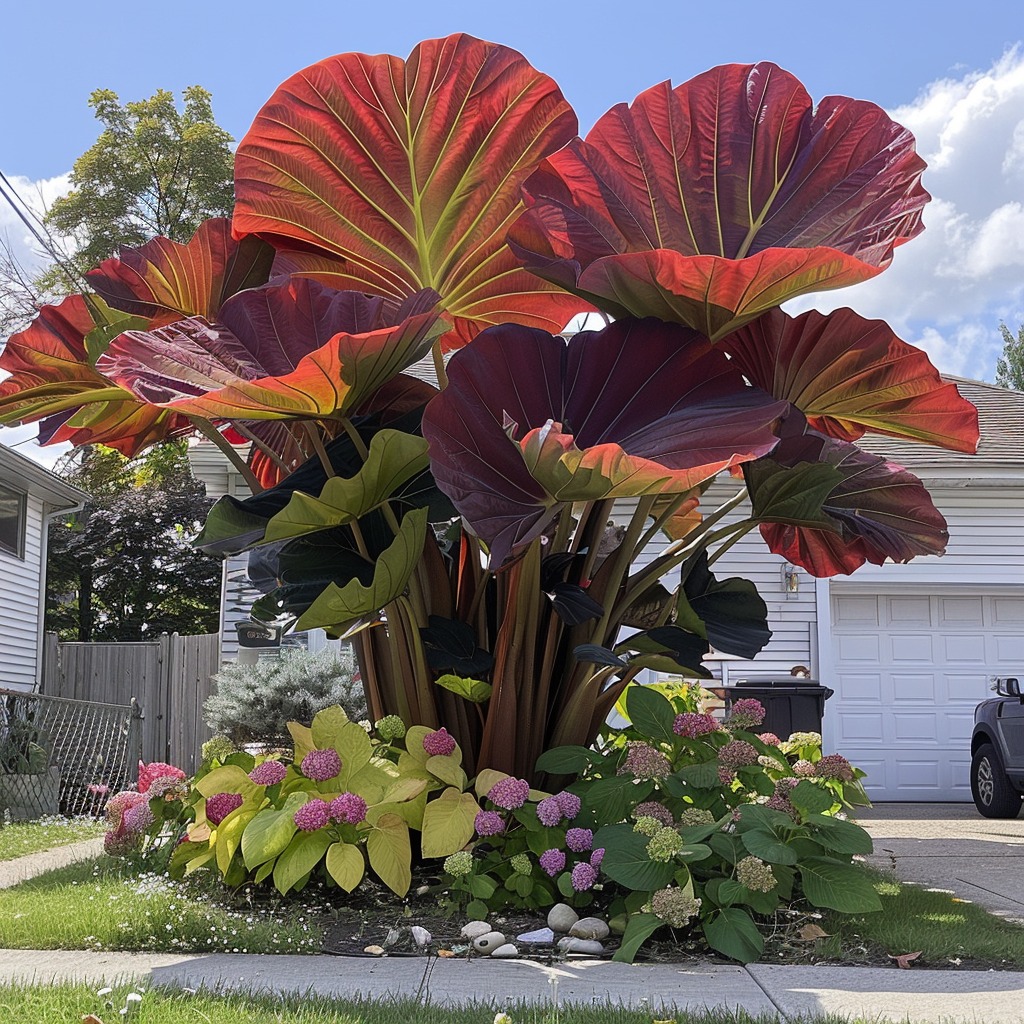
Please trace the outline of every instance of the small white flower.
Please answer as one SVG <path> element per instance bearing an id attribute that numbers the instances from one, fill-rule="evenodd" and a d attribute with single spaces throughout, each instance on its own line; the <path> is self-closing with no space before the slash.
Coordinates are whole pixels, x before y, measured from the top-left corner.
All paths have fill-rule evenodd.
<path id="1" fill-rule="evenodd" d="M 493 1024 L 514 1024 L 511 1016 L 504 1012 L 499 1012 L 494 1016 Z"/>
<path id="2" fill-rule="evenodd" d="M 99 998 L 103 998 L 110 995 L 114 990 L 110 987 L 105 987 L 99 990 L 98 990 L 96 994 Z M 87 938 L 95 938 L 91 936 Z"/>

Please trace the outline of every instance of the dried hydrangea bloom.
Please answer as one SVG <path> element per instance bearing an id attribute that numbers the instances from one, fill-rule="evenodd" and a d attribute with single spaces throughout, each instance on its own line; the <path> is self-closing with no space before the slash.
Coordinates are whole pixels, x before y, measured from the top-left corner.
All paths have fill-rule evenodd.
<path id="1" fill-rule="evenodd" d="M 162 798 L 166 801 L 170 801 L 184 799 L 189 794 L 189 786 L 187 780 L 168 776 L 162 776 L 152 782 L 146 795 L 149 799 Z"/>
<path id="2" fill-rule="evenodd" d="M 779 746 L 781 742 L 780 738 L 775 734 L 771 732 L 766 732 L 758 734 L 758 739 L 767 745 L 774 746 Z"/>
<path id="3" fill-rule="evenodd" d="M 639 780 L 655 780 L 667 777 L 671 772 L 671 765 L 665 754 L 644 741 L 629 741 L 627 745 L 627 751 L 625 759 L 618 769 L 618 775 L 629 773 Z"/>
<path id="4" fill-rule="evenodd" d="M 453 877 L 459 878 L 470 874 L 473 868 L 473 861 L 472 854 L 467 851 L 459 851 L 448 856 L 443 863 L 443 868 L 445 872 Z"/>
<path id="5" fill-rule="evenodd" d="M 423 738 L 422 743 L 424 751 L 431 756 L 450 756 L 455 750 L 457 745 L 455 738 L 448 733 L 445 727 L 426 734 Z"/>
<path id="6" fill-rule="evenodd" d="M 753 891 L 766 893 L 772 891 L 778 884 L 770 866 L 755 856 L 747 856 L 736 863 L 736 877 L 740 884 Z"/>
<path id="7" fill-rule="evenodd" d="M 850 762 L 843 756 L 839 754 L 833 754 L 822 757 L 816 764 L 816 775 L 821 778 L 848 782 L 854 780 L 854 773 Z"/>
<path id="8" fill-rule="evenodd" d="M 299 830 L 309 832 L 316 831 L 330 823 L 330 804 L 322 799 L 315 798 L 298 808 L 293 815 L 293 822 Z"/>
<path id="9" fill-rule="evenodd" d="M 756 764 L 759 756 L 757 749 L 751 744 L 742 740 L 732 740 L 723 746 L 718 752 L 718 762 L 724 768 L 732 770 L 742 767 Z"/>
<path id="10" fill-rule="evenodd" d="M 275 760 L 267 760 L 255 766 L 249 774 L 250 780 L 257 785 L 266 787 L 280 783 L 287 776 L 287 767 L 282 763 Z"/>
<path id="11" fill-rule="evenodd" d="M 764 706 L 754 698 L 743 698 L 732 704 L 726 723 L 729 728 L 749 730 L 762 724 L 766 714 Z"/>
<path id="12" fill-rule="evenodd" d="M 672 927 L 681 928 L 686 926 L 691 919 L 698 916 L 702 901 L 679 887 L 671 886 L 653 893 L 647 905 L 643 908 L 645 912 L 652 913 Z"/>
<path id="13" fill-rule="evenodd" d="M 717 720 L 709 713 L 686 712 L 676 716 L 673 726 L 674 733 L 685 738 L 697 738 L 718 731 L 721 727 Z"/>
<path id="14" fill-rule="evenodd" d="M 125 856 L 137 849 L 141 843 L 141 835 L 136 832 L 131 832 L 121 829 L 116 829 L 105 833 L 103 841 L 104 852 L 111 856 Z"/>
<path id="15" fill-rule="evenodd" d="M 684 844 L 679 832 L 672 828 L 662 827 L 651 837 L 647 845 L 647 853 L 651 859 L 659 862 L 666 863 L 682 850 Z"/>
<path id="16" fill-rule="evenodd" d="M 300 767 L 303 775 L 314 781 L 326 781 L 337 777 L 341 773 L 342 762 L 338 752 L 332 748 L 327 748 L 322 750 L 313 750 L 306 754 L 302 760 Z"/>
<path id="17" fill-rule="evenodd" d="M 672 814 L 664 805 L 657 801 L 651 800 L 638 804 L 634 809 L 631 816 L 637 819 L 644 817 L 652 817 L 656 819 L 664 826 L 672 826 L 675 822 Z"/>
<path id="18" fill-rule="evenodd" d="M 345 792 L 334 798 L 330 803 L 330 817 L 337 823 L 357 824 L 365 819 L 367 811 L 367 804 L 364 798 L 352 792 Z"/>
<path id="19" fill-rule="evenodd" d="M 814 763 L 805 759 L 800 759 L 794 763 L 793 768 L 794 775 L 801 777 L 813 777 L 816 773 L 816 769 Z"/>
<path id="20" fill-rule="evenodd" d="M 540 855 L 539 860 L 539 865 L 549 876 L 553 877 L 563 870 L 566 864 L 566 856 L 563 850 L 549 849 Z"/>
<path id="21" fill-rule="evenodd" d="M 526 780 L 509 777 L 497 781 L 487 794 L 487 799 L 500 808 L 507 810 L 514 810 L 523 806 L 529 795 L 530 786 Z"/>
<path id="22" fill-rule="evenodd" d="M 242 794 L 225 792 L 212 795 L 206 801 L 205 810 L 207 820 L 214 826 L 218 825 L 231 813 L 243 803 Z"/>

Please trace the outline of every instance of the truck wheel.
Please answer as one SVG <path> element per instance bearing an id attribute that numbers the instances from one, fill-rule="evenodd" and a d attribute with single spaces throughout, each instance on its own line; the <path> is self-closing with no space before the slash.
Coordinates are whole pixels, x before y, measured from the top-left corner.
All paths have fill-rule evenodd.
<path id="1" fill-rule="evenodd" d="M 971 789 L 975 804 L 981 815 L 990 818 L 1012 819 L 1017 817 L 1024 797 L 1014 789 L 1007 776 L 996 751 L 991 744 L 985 744 L 979 747 L 972 760 L 971 771 Z"/>

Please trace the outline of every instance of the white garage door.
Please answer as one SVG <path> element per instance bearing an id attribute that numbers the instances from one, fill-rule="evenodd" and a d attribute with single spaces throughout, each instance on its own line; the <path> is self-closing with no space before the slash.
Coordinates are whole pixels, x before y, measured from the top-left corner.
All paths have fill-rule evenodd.
<path id="1" fill-rule="evenodd" d="M 869 773 L 864 785 L 873 800 L 969 801 L 970 738 L 975 704 L 989 696 L 990 676 L 1024 675 L 1024 595 L 974 593 L 967 589 L 948 594 L 843 592 L 837 584 L 832 594 L 834 680 L 823 680 L 837 691 L 825 707 L 834 748 Z"/>

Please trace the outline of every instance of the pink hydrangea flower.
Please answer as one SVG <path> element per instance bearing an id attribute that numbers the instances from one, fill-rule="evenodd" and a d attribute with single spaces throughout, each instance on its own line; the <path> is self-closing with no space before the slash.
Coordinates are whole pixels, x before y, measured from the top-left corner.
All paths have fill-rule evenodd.
<path id="1" fill-rule="evenodd" d="M 696 738 L 719 730 L 720 726 L 716 719 L 709 713 L 686 712 L 676 716 L 673 727 L 675 733 L 686 738 Z"/>
<path id="2" fill-rule="evenodd" d="M 313 750 L 306 754 L 301 763 L 301 772 L 308 778 L 315 781 L 326 781 L 337 777 L 341 773 L 342 764 L 341 759 L 337 751 L 332 748 L 328 748 L 321 750 Z"/>
<path id="3" fill-rule="evenodd" d="M 155 818 L 147 800 L 126 809 L 122 819 L 122 829 L 137 834 L 147 831 L 154 824 Z"/>
<path id="4" fill-rule="evenodd" d="M 548 797 L 538 802 L 536 810 L 538 818 L 542 824 L 548 827 L 553 827 L 559 824 L 562 819 L 563 813 L 556 797 Z"/>
<path id="5" fill-rule="evenodd" d="M 478 835 L 485 837 L 497 835 L 503 832 L 505 827 L 505 822 L 501 815 L 494 811 L 479 811 L 475 817 L 474 826 Z"/>
<path id="6" fill-rule="evenodd" d="M 429 756 L 450 756 L 455 750 L 457 745 L 455 740 L 443 726 L 438 730 L 426 734 L 423 738 L 423 748 Z"/>
<path id="7" fill-rule="evenodd" d="M 626 757 L 618 770 L 618 775 L 630 773 L 640 780 L 648 780 L 665 778 L 671 773 L 671 765 L 665 754 L 646 742 L 640 741 L 629 741 L 627 745 Z"/>
<path id="8" fill-rule="evenodd" d="M 734 770 L 740 767 L 757 764 L 758 752 L 752 744 L 742 740 L 732 740 L 717 751 L 719 763 L 722 767 Z"/>
<path id="9" fill-rule="evenodd" d="M 818 777 L 843 781 L 853 781 L 854 775 L 850 762 L 843 756 L 839 754 L 824 755 L 817 763 L 816 770 Z"/>
<path id="10" fill-rule="evenodd" d="M 215 826 L 220 824 L 226 817 L 243 803 L 243 798 L 241 794 L 224 792 L 213 795 L 206 800 L 206 816 L 208 821 Z"/>
<path id="11" fill-rule="evenodd" d="M 182 780 L 186 778 L 185 772 L 181 769 L 163 762 L 153 762 L 146 764 L 140 760 L 138 766 L 138 791 L 143 794 L 148 792 L 149 787 L 155 779 L 162 777 L 169 777 Z"/>
<path id="12" fill-rule="evenodd" d="M 586 862 L 582 862 L 575 865 L 572 870 L 571 877 L 571 881 L 574 891 L 579 892 L 586 891 L 593 887 L 597 879 L 598 875 L 597 868 L 591 864 Z"/>
<path id="13" fill-rule="evenodd" d="M 666 827 L 671 827 L 674 823 L 674 819 L 672 814 L 664 805 L 657 801 L 644 801 L 637 805 L 632 812 L 632 818 L 637 819 L 643 817 L 653 817 Z"/>
<path id="14" fill-rule="evenodd" d="M 283 763 L 275 760 L 267 760 L 255 766 L 249 774 L 249 778 L 254 784 L 266 787 L 280 783 L 286 777 L 287 769 Z"/>
<path id="15" fill-rule="evenodd" d="M 580 797 L 573 793 L 568 791 L 562 791 L 554 796 L 565 818 L 572 821 L 580 812 L 581 808 L 581 801 Z"/>
<path id="16" fill-rule="evenodd" d="M 593 842 L 593 834 L 592 830 L 583 828 L 569 828 L 566 833 L 566 844 L 568 848 L 574 852 L 583 852 L 591 849 Z"/>
<path id="17" fill-rule="evenodd" d="M 298 829 L 308 832 L 315 831 L 327 825 L 330 820 L 330 804 L 320 798 L 315 798 L 298 808 L 294 813 L 293 820 Z"/>
<path id="18" fill-rule="evenodd" d="M 488 799 L 497 806 L 506 810 L 513 810 L 523 806 L 529 795 L 530 786 L 526 780 L 509 777 L 497 781 L 487 794 Z"/>
<path id="19" fill-rule="evenodd" d="M 771 732 L 759 733 L 757 738 L 767 745 L 775 746 L 779 746 L 781 742 L 780 738 L 775 734 Z"/>
<path id="20" fill-rule="evenodd" d="M 116 828 L 120 827 L 125 812 L 130 808 L 140 803 L 147 802 L 144 794 L 134 791 L 122 791 L 111 798 L 107 803 L 105 809 L 106 821 Z"/>
<path id="21" fill-rule="evenodd" d="M 566 864 L 566 856 L 563 851 L 556 849 L 549 849 L 540 855 L 539 860 L 540 867 L 551 877 L 553 877 L 563 870 Z"/>
<path id="22" fill-rule="evenodd" d="M 357 824 L 365 819 L 367 811 L 367 805 L 365 800 L 356 793 L 346 792 L 341 794 L 330 802 L 330 815 L 333 820 L 340 823 Z"/>
<path id="23" fill-rule="evenodd" d="M 814 763 L 805 759 L 800 759 L 795 762 L 793 766 L 793 771 L 796 776 L 801 777 L 813 777 L 816 773 L 816 768 Z"/>

